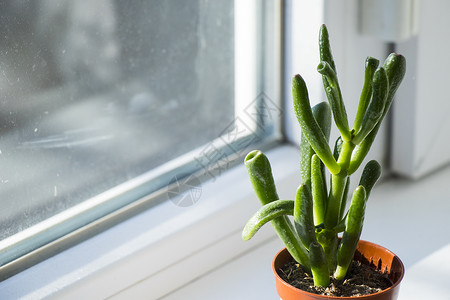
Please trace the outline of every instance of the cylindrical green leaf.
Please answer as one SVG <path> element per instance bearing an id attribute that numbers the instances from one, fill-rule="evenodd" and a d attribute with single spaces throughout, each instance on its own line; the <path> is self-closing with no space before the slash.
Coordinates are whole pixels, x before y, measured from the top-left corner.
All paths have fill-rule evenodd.
<path id="1" fill-rule="evenodd" d="M 278 217 L 288 215 L 293 215 L 294 205 L 294 200 L 276 200 L 261 207 L 249 220 L 246 224 L 243 230 L 242 235 L 242 239 L 245 241 L 251 239 L 262 226 L 268 222 Z"/>
<path id="2" fill-rule="evenodd" d="M 334 150 L 333 151 L 333 155 L 336 161 L 339 159 L 340 153 L 342 149 L 343 141 L 341 136 L 339 136 L 335 142 Z"/>
<path id="3" fill-rule="evenodd" d="M 255 193 L 263 206 L 279 199 L 276 190 L 269 161 L 265 155 L 260 150 L 255 150 L 248 154 L 245 159 L 245 165 L 249 174 L 250 180 L 253 186 Z M 285 216 L 281 216 L 272 220 L 271 223 L 280 238 L 294 259 L 308 272 L 310 271 L 310 263 L 308 253 L 306 249 L 302 244 L 297 235 L 290 220 Z"/>
<path id="4" fill-rule="evenodd" d="M 335 71 L 332 68 L 327 62 L 321 61 L 317 68 L 318 72 L 323 75 L 325 92 L 331 108 L 336 125 L 342 136 L 344 140 L 348 141 L 351 140 L 351 135 L 349 129 L 347 116 L 345 108 L 343 101 L 341 92 Z"/>
<path id="5" fill-rule="evenodd" d="M 333 228 L 333 230 L 335 233 L 339 233 L 344 231 L 346 227 L 347 220 L 348 214 L 348 210 L 347 213 L 343 217 L 339 223 Z"/>
<path id="6" fill-rule="evenodd" d="M 385 70 L 388 78 L 389 86 L 389 90 L 382 118 L 375 128 L 370 132 L 367 136 L 355 149 L 352 156 L 351 163 L 349 169 L 349 175 L 353 173 L 358 169 L 365 157 L 369 151 L 379 129 L 381 124 L 381 122 L 386 115 L 389 110 L 393 100 L 395 93 L 400 85 L 406 71 L 406 61 L 404 57 L 400 54 L 392 53 L 388 57 L 384 63 L 383 67 Z"/>
<path id="7" fill-rule="evenodd" d="M 358 186 L 353 194 L 352 201 L 348 214 L 346 227 L 337 254 L 337 267 L 334 276 L 337 280 L 342 280 L 345 276 L 352 260 L 360 237 L 363 225 L 364 219 L 366 199 L 366 192 L 364 186 Z"/>
<path id="8" fill-rule="evenodd" d="M 359 144 L 375 127 L 381 120 L 383 115 L 388 93 L 388 79 L 385 70 L 382 68 L 378 68 L 375 73 L 373 77 L 373 94 L 372 98 L 363 118 L 361 128 L 356 134 L 352 141 L 355 145 Z"/>
<path id="9" fill-rule="evenodd" d="M 309 247 L 309 252 L 311 264 L 311 270 L 313 275 L 314 285 L 316 286 L 327 287 L 330 283 L 330 273 L 324 251 L 321 245 L 317 242 L 313 242 Z"/>
<path id="10" fill-rule="evenodd" d="M 322 164 L 319 157 L 317 155 L 313 155 L 311 163 L 311 174 L 312 180 L 311 189 L 313 201 L 314 220 L 314 224 L 318 225 L 324 222 L 325 213 L 326 209 L 327 198 L 327 192 L 325 184 L 325 180 L 324 175 L 322 171 Z"/>
<path id="11" fill-rule="evenodd" d="M 320 60 L 326 62 L 331 66 L 334 71 L 336 71 L 336 69 L 334 61 L 332 54 L 331 49 L 329 38 L 329 34 L 326 26 L 324 24 L 320 27 L 319 36 L 319 48 Z"/>
<path id="12" fill-rule="evenodd" d="M 389 84 L 389 92 L 387 98 L 387 103 L 384 111 L 384 115 L 386 115 L 390 107 L 395 94 L 403 79 L 406 72 L 406 60 L 404 56 L 395 53 L 391 53 L 385 61 L 383 65 L 387 75 Z"/>
<path id="13" fill-rule="evenodd" d="M 311 161 L 312 157 L 315 153 L 302 131 L 301 135 L 300 148 L 300 173 L 302 182 L 308 186 L 309 187 L 311 187 Z"/>
<path id="14" fill-rule="evenodd" d="M 374 73 L 377 68 L 379 64 L 379 60 L 369 56 L 366 59 L 365 65 L 365 69 L 364 82 L 361 94 L 357 112 L 354 123 L 353 128 L 355 132 L 359 131 L 361 125 L 362 119 L 365 114 L 367 107 L 369 104 L 372 94 L 372 82 Z"/>
<path id="15" fill-rule="evenodd" d="M 261 203 L 263 205 L 279 199 L 273 177 L 270 163 L 264 153 L 258 150 L 254 150 L 249 153 L 245 158 L 244 162 L 248 172 L 254 191 Z"/>
<path id="16" fill-rule="evenodd" d="M 347 204 L 347 202 L 349 195 L 348 195 L 350 184 L 350 177 L 348 177 L 347 180 L 343 196 L 340 208 L 339 220 L 340 219 L 341 221 L 344 215 Z"/>
<path id="17" fill-rule="evenodd" d="M 375 160 L 371 160 L 365 166 L 360 180 L 359 185 L 364 186 L 364 187 L 366 191 L 366 198 L 369 198 L 370 193 L 373 187 L 381 175 L 381 167 L 379 163 Z"/>
<path id="18" fill-rule="evenodd" d="M 327 102 L 323 101 L 324 102 L 320 102 L 312 107 L 312 112 L 315 119 L 323 133 L 327 142 L 329 141 L 331 129 L 331 110 L 329 105 Z"/>
<path id="19" fill-rule="evenodd" d="M 311 243 L 316 241 L 315 230 L 313 218 L 313 208 L 312 197 L 311 193 L 306 185 L 302 183 L 297 191 L 294 207 L 294 224 L 301 241 L 307 249 Z"/>
<path id="20" fill-rule="evenodd" d="M 332 174 L 336 174 L 340 172 L 340 168 L 333 156 L 326 137 L 320 128 L 314 117 L 311 109 L 306 85 L 303 79 L 299 74 L 293 77 L 293 90 L 294 110 L 302 130 L 302 132 L 315 152 L 321 159 L 325 165 Z"/>
<path id="21" fill-rule="evenodd" d="M 302 132 L 301 136 L 300 151 L 300 169 L 302 181 L 304 183 L 311 189 L 311 156 L 315 153 L 311 146 L 306 138 Z M 328 142 L 331 128 L 331 111 L 328 102 L 321 102 L 312 107 L 312 112 L 314 117 L 326 139 Z"/>
<path id="22" fill-rule="evenodd" d="M 345 140 L 348 141 L 352 138 L 349 129 L 347 115 L 345 111 L 345 106 L 343 105 L 342 96 L 338 82 L 336 68 L 331 49 L 328 31 L 326 25 L 321 25 L 319 33 L 319 54 L 321 63 L 325 66 L 324 72 L 328 73 L 328 76 L 323 74 L 323 84 L 332 108 L 333 114 L 338 128 Z M 339 104 L 334 107 L 330 102 L 335 102 Z M 319 73 L 322 66 L 318 65 Z"/>

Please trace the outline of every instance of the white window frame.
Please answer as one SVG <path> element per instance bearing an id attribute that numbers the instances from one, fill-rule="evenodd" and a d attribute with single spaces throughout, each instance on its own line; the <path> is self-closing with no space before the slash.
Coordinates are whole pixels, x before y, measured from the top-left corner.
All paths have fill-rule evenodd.
<path id="1" fill-rule="evenodd" d="M 243 243 L 239 237 L 242 226 L 248 218 L 259 206 L 249 185 L 245 168 L 241 164 L 218 178 L 203 185 L 202 198 L 197 204 L 187 209 L 177 207 L 168 201 L 129 219 L 4 281 L 0 286 L 0 299 L 19 298 L 25 299 L 48 298 L 80 299 L 85 298 L 128 298 L 146 295 L 151 298 L 158 298 L 172 291 L 266 241 L 274 236 L 272 229 L 264 230 L 250 242 Z M 312 99 L 325 99 L 321 88 L 321 79 L 315 72 L 317 61 L 317 32 L 320 24 L 326 22 L 331 30 L 332 45 L 345 98 L 359 98 L 359 92 L 362 85 L 363 64 L 367 49 L 371 49 L 370 55 L 381 58 L 385 53 L 385 45 L 370 39 L 356 34 L 357 1 L 339 2 L 317 1 L 314 5 L 308 0 L 296 1 L 285 1 L 287 16 L 285 24 L 286 49 L 285 60 L 285 108 L 286 116 L 284 125 L 288 142 L 298 144 L 300 134 L 295 117 L 291 115 L 290 79 L 294 72 L 302 73 L 307 82 Z M 267 152 L 272 165 L 281 197 L 289 197 L 300 181 L 297 163 L 299 158 L 296 146 L 283 145 Z M 379 150 L 373 149 L 371 154 L 383 158 L 383 142 Z M 349 106 L 348 113 L 353 116 L 357 108 Z M 336 43 L 337 39 L 344 39 L 346 43 Z M 339 18 L 346 13 L 349 18 Z M 308 4 L 308 11 L 301 8 Z"/>

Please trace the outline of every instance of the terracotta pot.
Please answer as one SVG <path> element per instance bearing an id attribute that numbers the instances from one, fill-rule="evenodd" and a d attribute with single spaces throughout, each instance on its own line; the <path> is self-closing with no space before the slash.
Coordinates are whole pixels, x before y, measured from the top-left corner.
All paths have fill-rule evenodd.
<path id="1" fill-rule="evenodd" d="M 393 282 L 392 286 L 382 291 L 369 295 L 357 297 L 336 297 L 313 294 L 296 288 L 285 282 L 279 275 L 277 270 L 286 263 L 292 259 L 292 258 L 288 251 L 284 249 L 277 253 L 273 261 L 272 266 L 275 277 L 277 291 L 282 300 L 305 300 L 328 299 L 354 299 L 377 300 L 393 300 L 397 299 L 400 285 L 400 283 L 404 275 L 404 266 L 400 259 L 393 253 L 387 249 L 376 244 L 360 240 L 357 247 L 354 258 L 366 264 L 370 264 L 374 266 L 379 270 L 388 270 L 389 274 L 388 277 Z"/>

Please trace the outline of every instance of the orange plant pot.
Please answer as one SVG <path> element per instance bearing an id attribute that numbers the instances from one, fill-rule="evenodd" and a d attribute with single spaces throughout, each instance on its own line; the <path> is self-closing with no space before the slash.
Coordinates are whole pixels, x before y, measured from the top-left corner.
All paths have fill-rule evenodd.
<path id="1" fill-rule="evenodd" d="M 294 287 L 285 282 L 277 272 L 281 267 L 292 259 L 286 248 L 277 253 L 272 264 L 272 268 L 275 276 L 276 288 L 279 296 L 284 300 L 301 300 L 334 299 L 353 299 L 376 300 L 393 300 L 397 299 L 401 281 L 404 275 L 405 270 L 402 262 L 396 255 L 387 249 L 376 244 L 369 242 L 360 240 L 355 253 L 354 259 L 366 264 L 371 265 L 382 271 L 387 270 L 389 274 L 388 278 L 392 281 L 393 285 L 386 289 L 373 294 L 356 297 L 340 297 L 319 295 L 307 292 Z"/>

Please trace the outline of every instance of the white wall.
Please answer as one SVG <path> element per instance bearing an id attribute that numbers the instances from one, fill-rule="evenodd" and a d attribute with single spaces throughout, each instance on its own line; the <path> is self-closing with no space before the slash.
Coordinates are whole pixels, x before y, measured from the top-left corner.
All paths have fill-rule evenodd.
<path id="1" fill-rule="evenodd" d="M 407 71 L 403 85 L 399 90 L 394 110 L 393 147 L 393 168 L 397 173 L 414 178 L 422 176 L 450 162 L 450 104 L 448 91 L 450 62 L 448 51 L 450 44 L 450 20 L 449 16 L 450 2 L 445 0 L 422 1 L 419 11 L 419 19 L 418 36 L 398 44 L 397 48 L 399 52 L 404 54 L 407 60 Z"/>

